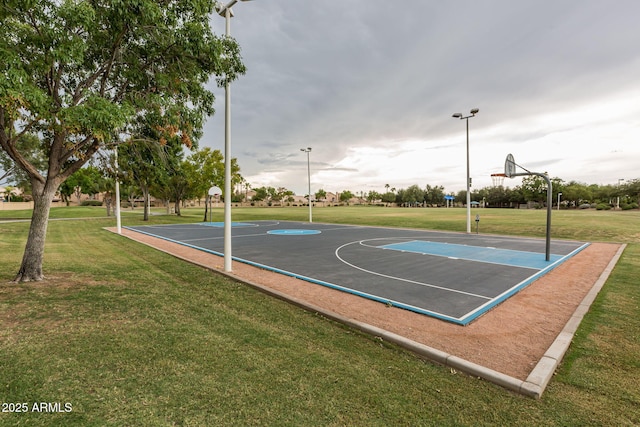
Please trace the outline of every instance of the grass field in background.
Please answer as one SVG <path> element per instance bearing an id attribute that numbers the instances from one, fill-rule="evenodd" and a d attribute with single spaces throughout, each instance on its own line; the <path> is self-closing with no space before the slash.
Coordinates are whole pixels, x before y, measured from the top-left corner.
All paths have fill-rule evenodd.
<path id="1" fill-rule="evenodd" d="M 270 297 L 252 289 L 103 230 L 116 224 L 114 218 L 104 218 L 105 208 L 54 208 L 49 223 L 44 269 L 47 281 L 18 285 L 10 282 L 19 267 L 29 222 L 1 222 L 6 212 L 0 213 L 0 403 L 28 403 L 29 413 L 0 413 L 0 425 L 120 426 L 125 425 L 359 425 L 639 425 L 640 421 L 640 294 L 637 276 L 640 269 L 640 211 L 553 211 L 552 237 L 592 241 L 624 242 L 630 244 L 583 322 L 563 362 L 540 401 L 525 398 L 478 379 L 421 360 L 406 351 Z M 356 207 L 314 208 L 314 221 L 465 231 L 466 210 Z M 481 216 L 479 232 L 543 237 L 547 211 L 473 209 Z M 307 221 L 308 208 L 236 208 L 233 213 L 233 221 L 268 219 Z M 165 209 L 154 209 L 149 224 L 202 222 L 203 209 L 186 209 L 182 217 L 164 215 Z M 72 404 L 72 412 L 38 413 L 31 411 L 36 402 Z M 123 226 L 143 224 L 141 210 L 123 212 Z M 223 209 L 214 209 L 213 221 L 222 221 Z"/>
<path id="2" fill-rule="evenodd" d="M 335 207 L 313 208 L 313 222 L 320 222 L 428 229 L 466 232 L 466 209 L 456 208 L 410 208 L 357 206 L 347 207 Z M 592 241 L 640 242 L 640 211 L 553 210 L 552 215 L 552 238 Z M 480 233 L 529 236 L 544 238 L 546 231 L 546 219 L 547 211 L 543 209 L 520 210 L 516 209 L 471 209 L 472 232 L 476 232 L 475 216 L 480 215 L 478 227 Z M 308 208 L 304 207 L 294 208 L 232 208 L 233 221 L 272 219 L 307 221 L 309 217 Z M 194 221 L 204 220 L 204 210 L 191 208 L 183 211 L 183 215 Z M 214 221 L 223 221 L 223 208 L 214 209 L 212 217 Z"/>

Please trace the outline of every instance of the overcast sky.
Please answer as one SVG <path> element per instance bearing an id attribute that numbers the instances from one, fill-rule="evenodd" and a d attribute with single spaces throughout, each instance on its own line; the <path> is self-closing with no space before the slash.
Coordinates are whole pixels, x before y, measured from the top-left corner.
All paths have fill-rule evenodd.
<path id="1" fill-rule="evenodd" d="M 640 0 L 534 0 L 433 1 L 331 0 L 316 1 L 257 0 L 235 4 L 230 33 L 239 41 L 248 73 L 232 84 L 232 156 L 237 158 L 243 175 L 253 187 L 268 186 L 285 187 L 301 195 L 307 193 L 307 157 L 299 148 L 311 147 L 311 191 L 383 191 L 386 183 L 398 189 L 414 185 L 443 185 L 448 193 L 465 189 L 466 163 L 466 121 L 452 118 L 458 112 L 467 115 L 472 108 L 480 108 L 477 116 L 469 119 L 471 172 L 474 189 L 492 185 L 491 173 L 503 172 L 505 156 L 512 152 L 517 163 L 534 172 L 547 172 L 568 182 L 574 180 L 591 184 L 617 184 L 619 179 L 640 179 Z M 216 115 L 208 120 L 200 145 L 224 150 L 224 91 L 216 88 Z M 216 15 L 211 17 L 215 33 L 224 34 L 224 19 Z M 519 180 L 505 180 L 505 185 L 519 185 Z"/>

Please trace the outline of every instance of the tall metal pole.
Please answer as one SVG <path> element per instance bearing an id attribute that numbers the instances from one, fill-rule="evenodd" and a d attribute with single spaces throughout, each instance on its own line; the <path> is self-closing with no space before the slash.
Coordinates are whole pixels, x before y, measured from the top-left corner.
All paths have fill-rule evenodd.
<path id="1" fill-rule="evenodd" d="M 553 190 L 552 187 L 552 183 L 547 174 L 538 174 L 546 180 L 548 188 L 547 195 L 547 210 L 546 233 L 546 239 L 545 260 L 550 262 L 550 244 L 551 222 L 552 204 L 553 198 L 552 194 Z"/>
<path id="2" fill-rule="evenodd" d="M 553 192 L 552 183 L 547 173 L 542 173 L 527 171 L 527 173 L 513 173 L 507 176 L 511 178 L 522 176 L 529 176 L 533 175 L 538 176 L 544 179 L 547 184 L 547 209 L 546 228 L 545 251 L 545 260 L 550 262 L 550 249 L 551 231 L 551 227 Z"/>
<path id="3" fill-rule="evenodd" d="M 115 193 L 116 199 L 115 212 L 117 229 L 117 233 L 121 235 L 121 223 L 120 200 L 119 174 L 118 155 L 118 148 L 116 144 L 115 151 L 115 172 L 116 170 L 115 179 Z"/>
<path id="4" fill-rule="evenodd" d="M 232 196 L 231 191 L 231 101 L 230 84 L 227 80 L 225 84 L 225 146 L 224 150 L 225 164 L 224 189 L 223 196 L 224 194 L 224 269 L 227 273 L 232 271 L 232 240 L 231 230 L 232 226 L 231 209 L 231 200 Z M 231 0 L 228 4 L 218 9 L 218 13 L 225 18 L 225 34 L 228 38 L 231 35 L 230 26 L 231 17 L 233 16 L 231 7 L 237 3 L 237 0 Z"/>
<path id="5" fill-rule="evenodd" d="M 466 188 L 466 200 L 467 208 L 466 231 L 469 235 L 471 232 L 471 202 L 470 189 L 471 185 L 470 170 L 469 138 L 469 124 L 468 119 L 475 116 L 479 111 L 479 108 L 475 108 L 470 111 L 470 115 L 464 116 L 460 113 L 455 113 L 452 117 L 466 120 Z"/>
<path id="6" fill-rule="evenodd" d="M 231 230 L 232 226 L 231 211 L 231 98 L 230 83 L 227 81 L 225 85 L 225 155 L 224 200 L 224 269 L 227 273 L 232 271 L 232 241 Z M 225 10 L 226 31 L 225 33 L 229 38 L 230 32 L 231 10 L 229 6 Z"/>
<path id="7" fill-rule="evenodd" d="M 471 202 L 470 189 L 471 185 L 470 180 L 470 167 L 469 144 L 469 126 L 468 117 L 466 117 L 466 182 L 466 198 L 467 210 L 466 227 L 466 231 L 469 235 L 471 232 Z"/>
<path id="8" fill-rule="evenodd" d="M 309 222 L 312 223 L 312 204 L 311 195 L 310 174 L 310 153 L 312 149 L 311 147 L 309 147 L 305 148 L 307 149 L 303 148 L 300 150 L 307 153 L 308 173 L 308 194 L 309 214 Z"/>

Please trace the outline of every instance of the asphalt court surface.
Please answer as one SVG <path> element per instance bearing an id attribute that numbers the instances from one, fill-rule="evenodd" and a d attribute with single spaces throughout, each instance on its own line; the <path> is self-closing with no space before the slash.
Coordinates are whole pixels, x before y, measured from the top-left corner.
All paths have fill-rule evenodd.
<path id="1" fill-rule="evenodd" d="M 545 239 L 537 239 L 404 229 L 285 221 L 233 222 L 232 233 L 232 255 L 235 260 L 409 310 L 463 325 L 467 324 L 528 285 L 586 247 L 588 243 L 574 241 L 552 240 L 550 261 L 545 260 Z M 224 249 L 224 232 L 222 223 L 188 224 L 126 227 L 133 230 L 222 256 Z"/>

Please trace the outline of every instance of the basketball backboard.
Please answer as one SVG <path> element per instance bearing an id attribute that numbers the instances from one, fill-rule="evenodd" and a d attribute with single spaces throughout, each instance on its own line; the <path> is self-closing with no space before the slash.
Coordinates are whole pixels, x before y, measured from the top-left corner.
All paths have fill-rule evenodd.
<path id="1" fill-rule="evenodd" d="M 516 164 L 514 158 L 512 154 L 508 154 L 505 161 L 505 165 L 504 172 L 506 177 L 510 178 L 514 178 L 516 173 Z"/>
<path id="2" fill-rule="evenodd" d="M 214 196 L 216 197 L 221 196 L 222 192 L 222 191 L 219 187 L 215 186 L 212 186 L 208 191 L 208 195 L 210 196 Z"/>

